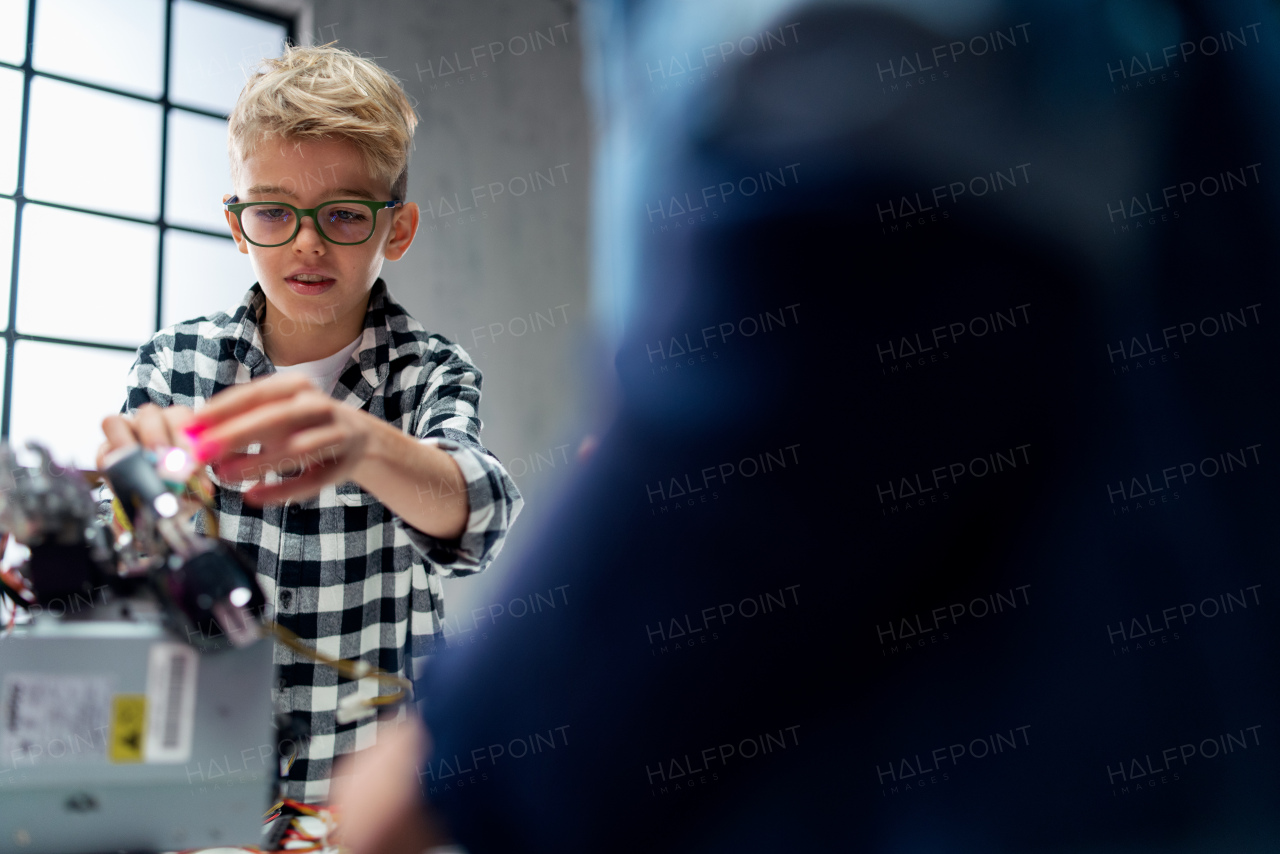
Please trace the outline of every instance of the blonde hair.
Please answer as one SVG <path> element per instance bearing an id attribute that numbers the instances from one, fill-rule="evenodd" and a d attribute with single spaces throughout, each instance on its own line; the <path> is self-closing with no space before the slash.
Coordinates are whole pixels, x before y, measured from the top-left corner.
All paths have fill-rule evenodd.
<path id="1" fill-rule="evenodd" d="M 229 118 L 229 150 L 233 178 L 237 176 L 241 165 L 262 141 L 273 136 L 288 140 L 341 139 L 355 143 L 370 174 L 389 183 L 394 199 L 404 199 L 407 188 L 407 169 L 417 117 L 407 96 L 397 80 L 373 62 L 332 44 L 306 48 L 287 45 L 281 57 L 265 59 L 244 87 Z"/>

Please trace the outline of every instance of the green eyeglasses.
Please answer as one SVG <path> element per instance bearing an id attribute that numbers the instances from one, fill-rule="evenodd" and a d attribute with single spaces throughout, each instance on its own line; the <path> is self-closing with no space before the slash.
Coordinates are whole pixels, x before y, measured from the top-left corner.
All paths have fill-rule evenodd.
<path id="1" fill-rule="evenodd" d="M 403 199 L 380 202 L 360 200 L 335 200 L 311 209 L 301 209 L 287 203 L 275 201 L 253 202 L 238 202 L 238 197 L 234 196 L 223 204 L 237 219 L 242 233 L 250 243 L 263 247 L 275 247 L 290 243 L 297 235 L 303 217 L 311 216 L 322 239 L 340 245 L 356 245 L 365 242 L 372 236 L 378 211 L 403 205 Z"/>

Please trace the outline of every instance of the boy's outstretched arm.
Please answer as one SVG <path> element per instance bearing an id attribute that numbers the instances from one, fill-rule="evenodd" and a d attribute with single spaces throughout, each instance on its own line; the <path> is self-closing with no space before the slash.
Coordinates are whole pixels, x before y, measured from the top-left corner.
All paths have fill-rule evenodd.
<path id="1" fill-rule="evenodd" d="M 217 476 L 231 480 L 261 479 L 265 471 L 274 470 L 288 479 L 274 484 L 260 483 L 244 494 L 246 502 L 262 504 L 310 498 L 328 484 L 349 480 L 357 483 L 410 526 L 439 539 L 455 539 L 465 531 L 469 509 L 467 489 L 461 470 L 448 453 L 433 445 L 421 442 L 369 413 L 347 406 L 317 390 L 310 380 L 296 375 L 277 375 L 222 391 L 197 413 L 187 428 L 199 459 L 212 465 Z M 243 454 L 238 450 L 259 443 L 259 454 Z"/>

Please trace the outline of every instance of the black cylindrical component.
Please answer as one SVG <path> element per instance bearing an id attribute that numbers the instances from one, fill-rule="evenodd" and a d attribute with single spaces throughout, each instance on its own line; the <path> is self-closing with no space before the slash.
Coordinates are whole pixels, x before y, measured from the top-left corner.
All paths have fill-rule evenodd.
<path id="1" fill-rule="evenodd" d="M 156 512 L 156 499 L 171 492 L 160 477 L 154 465 L 140 445 L 123 453 L 108 465 L 104 473 L 130 521 L 136 523 L 139 511 L 144 507 Z"/>

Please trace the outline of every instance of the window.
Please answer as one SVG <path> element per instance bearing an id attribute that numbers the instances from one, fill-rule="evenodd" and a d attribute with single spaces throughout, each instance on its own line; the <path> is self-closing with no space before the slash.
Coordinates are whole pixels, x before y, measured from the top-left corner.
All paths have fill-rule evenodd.
<path id="1" fill-rule="evenodd" d="M 221 196 L 230 191 L 225 122 L 247 74 L 262 57 L 278 56 L 294 33 L 293 21 L 234 4 L 207 0 L 0 0 L 0 296 L 5 345 L 0 354 L 0 432 L 18 446 L 33 438 L 49 446 L 58 460 L 92 469 L 103 415 L 119 410 L 134 350 L 161 326 L 236 306 L 254 277 L 247 258 L 236 251 L 222 215 Z"/>

